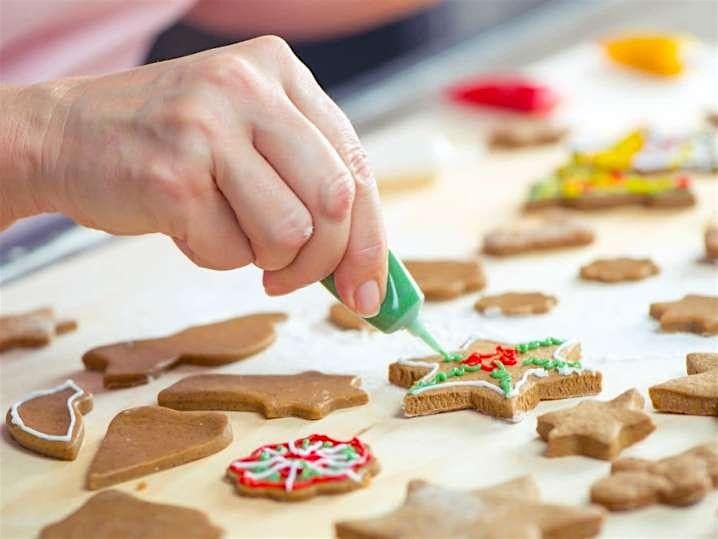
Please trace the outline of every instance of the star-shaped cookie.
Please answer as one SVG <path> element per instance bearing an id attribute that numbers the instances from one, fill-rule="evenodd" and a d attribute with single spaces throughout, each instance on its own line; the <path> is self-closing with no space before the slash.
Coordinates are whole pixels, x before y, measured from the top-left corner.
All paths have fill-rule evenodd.
<path id="1" fill-rule="evenodd" d="M 547 442 L 546 456 L 555 457 L 580 454 L 594 458 L 610 460 L 616 457 L 621 450 L 643 439 L 655 430 L 655 426 L 649 415 L 643 409 L 645 400 L 636 389 L 630 389 L 610 401 L 585 400 L 573 407 L 543 414 L 538 417 L 537 430 L 541 438 Z"/>
<path id="2" fill-rule="evenodd" d="M 436 301 L 452 299 L 464 294 L 482 289 L 486 283 L 485 275 L 479 260 L 454 260 L 444 259 L 442 260 L 408 260 L 404 261 L 405 266 L 415 279 L 428 301 Z"/>
<path id="3" fill-rule="evenodd" d="M 718 334 L 718 296 L 687 295 L 679 301 L 654 303 L 650 305 L 649 315 L 659 321 L 662 330 L 668 332 L 685 331 L 705 335 L 713 335 Z"/>
<path id="4" fill-rule="evenodd" d="M 88 370 L 103 371 L 103 385 L 108 388 L 119 388 L 145 384 L 162 372 L 183 363 L 204 366 L 216 366 L 233 362 L 260 352 L 272 344 L 276 340 L 275 324 L 286 319 L 286 315 L 281 313 L 257 313 L 200 326 L 195 326 L 165 337 L 116 343 L 92 349 L 84 354 L 82 360 Z"/>
<path id="5" fill-rule="evenodd" d="M 362 405 L 368 402 L 368 394 L 359 387 L 362 381 L 354 375 L 332 375 L 314 371 L 308 371 L 293 375 L 245 375 L 217 374 L 189 376 L 160 392 L 158 398 L 158 405 L 180 410 L 256 411 L 268 418 L 294 416 L 306 419 L 319 419 L 338 409 Z"/>
<path id="6" fill-rule="evenodd" d="M 601 373 L 584 368 L 580 361 L 580 344 L 549 337 L 542 339 L 513 345 L 483 340 L 473 341 L 460 351 L 447 357 L 433 356 L 416 359 L 402 359 L 389 366 L 389 382 L 409 389 L 403 400 L 404 414 L 409 417 L 466 409 L 474 409 L 485 414 L 512 421 L 518 421 L 542 400 L 560 399 L 600 393 L 601 387 Z"/>
<path id="7" fill-rule="evenodd" d="M 21 314 L 0 316 L 0 352 L 18 347 L 29 348 L 46 346 L 56 336 L 72 331 L 77 328 L 77 324 L 74 320 L 64 319 L 58 319 L 52 308 L 42 308 Z"/>
<path id="8" fill-rule="evenodd" d="M 473 490 L 454 490 L 420 481 L 412 481 L 408 484 L 407 495 L 403 505 L 392 512 L 380 517 L 337 522 L 335 528 L 337 539 L 435 539 L 531 539 L 555 537 L 578 539 L 594 537 L 600 532 L 604 518 L 604 511 L 595 506 L 580 507 L 540 503 L 537 487 L 533 479 L 527 475 L 492 487 Z"/>
<path id="9" fill-rule="evenodd" d="M 687 376 L 673 379 L 649 388 L 649 395 L 656 411 L 695 415 L 718 416 L 718 353 L 693 353 L 687 355 L 686 360 Z"/>
<path id="10" fill-rule="evenodd" d="M 696 503 L 702 499 L 712 490 L 718 487 L 718 441 L 694 447 L 679 454 L 654 461 L 637 458 L 625 458 L 613 462 L 610 475 L 595 482 L 591 489 L 591 500 L 613 511 L 634 509 L 658 503 L 677 506 L 686 506 Z"/>

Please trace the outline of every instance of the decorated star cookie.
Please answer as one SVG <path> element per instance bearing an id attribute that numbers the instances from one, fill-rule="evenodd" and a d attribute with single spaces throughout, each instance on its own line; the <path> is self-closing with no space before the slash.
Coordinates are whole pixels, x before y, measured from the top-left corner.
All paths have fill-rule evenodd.
<path id="1" fill-rule="evenodd" d="M 372 331 L 375 329 L 357 314 L 341 303 L 335 303 L 330 307 L 328 319 L 332 324 L 341 329 L 348 330 L 361 330 Z"/>
<path id="2" fill-rule="evenodd" d="M 87 489 L 94 490 L 194 461 L 222 450 L 232 442 L 232 432 L 226 415 L 218 412 L 181 412 L 157 406 L 143 406 L 122 411 L 114 417 L 88 471 L 87 478 Z"/>
<path id="3" fill-rule="evenodd" d="M 659 321 L 661 330 L 667 332 L 685 331 L 705 335 L 713 335 L 718 334 L 718 296 L 685 295 L 681 300 L 669 302 L 651 303 L 649 312 L 650 316 Z"/>
<path id="4" fill-rule="evenodd" d="M 369 447 L 357 438 L 344 442 L 336 440 L 325 435 L 315 434 L 294 441 L 265 445 L 253 451 L 249 456 L 233 461 L 227 471 L 228 478 L 233 481 L 239 494 L 249 496 L 261 496 L 283 501 L 292 501 L 303 500 L 321 494 L 334 494 L 346 492 L 367 486 L 373 476 L 379 472 L 379 465 Z"/>
<path id="5" fill-rule="evenodd" d="M 547 442 L 546 457 L 556 457 L 579 454 L 595 458 L 609 460 L 614 458 L 625 448 L 643 439 L 655 430 L 655 426 L 649 415 L 644 410 L 644 399 L 637 390 L 631 389 L 609 401 L 585 400 L 573 407 L 543 414 L 537 418 L 537 431 L 541 438 Z"/>
<path id="6" fill-rule="evenodd" d="M 449 489 L 422 481 L 412 480 L 408 485 L 406 498 L 403 504 L 392 512 L 379 517 L 337 522 L 335 528 L 337 539 L 402 539 L 406 538 L 425 539 L 495 539 L 504 538 L 519 539 L 564 538 L 580 539 L 595 537 L 600 532 L 605 516 L 601 508 L 594 506 L 581 507 L 542 503 L 534 480 L 529 475 L 490 487 L 472 490 L 461 490 Z"/>
<path id="7" fill-rule="evenodd" d="M 533 409 L 542 400 L 561 399 L 599 393 L 601 389 L 601 373 L 584 369 L 580 361 L 580 344 L 549 337 L 545 339 L 527 342 L 514 346 L 486 340 L 476 340 L 457 353 L 444 357 L 434 356 L 418 359 L 403 359 L 389 366 L 389 382 L 409 389 L 403 400 L 403 412 L 409 417 L 466 409 L 473 409 L 492 416 L 513 421 L 522 419 L 524 412 Z"/>
<path id="8" fill-rule="evenodd" d="M 367 393 L 360 388 L 361 380 L 355 375 L 329 375 L 314 370 L 292 375 L 237 375 L 225 374 L 188 376 L 158 394 L 158 405 L 179 410 L 201 410 L 256 411 L 269 418 L 294 416 L 314 420 L 319 419 L 336 410 L 365 404 L 369 401 Z"/>
<path id="9" fill-rule="evenodd" d="M 711 491 L 718 487 L 718 441 L 694 447 L 682 453 L 655 461 L 636 458 L 625 458 L 613 462 L 610 475 L 595 482 L 591 489 L 591 500 L 613 511 L 631 510 L 659 503 L 677 506 L 688 506 L 699 502 Z"/>
<path id="10" fill-rule="evenodd" d="M 491 231 L 485 236 L 482 249 L 484 253 L 494 256 L 508 256 L 522 254 L 530 252 L 554 250 L 587 245 L 594 241 L 594 233 L 590 228 L 576 221 L 561 217 L 556 217 L 533 223 L 529 223 L 500 228 Z"/>
<path id="11" fill-rule="evenodd" d="M 693 353 L 686 356 L 687 376 L 673 379 L 649 388 L 649 395 L 656 411 L 695 415 L 718 416 L 718 353 Z"/>
<path id="12" fill-rule="evenodd" d="M 704 233 L 704 241 L 706 258 L 709 260 L 718 260 L 718 225 L 710 224 L 706 229 Z"/>
<path id="13" fill-rule="evenodd" d="M 60 521 L 48 525 L 41 530 L 39 539 L 75 539 L 85 537 L 96 539 L 117 539 L 121 538 L 144 539 L 220 539 L 223 531 L 212 524 L 204 513 L 189 508 L 143 501 L 131 495 L 115 490 L 105 490 L 94 495 L 78 509 Z"/>
<path id="14" fill-rule="evenodd" d="M 58 319 L 51 308 L 42 308 L 21 314 L 0 316 L 0 352 L 14 348 L 22 347 L 29 348 L 46 346 L 55 336 L 73 331 L 77 328 L 77 324 L 74 320 Z"/>
<path id="15" fill-rule="evenodd" d="M 541 314 L 546 313 L 552 309 L 558 302 L 557 298 L 538 292 L 509 292 L 498 295 L 481 297 L 474 305 L 476 311 L 483 313 L 489 313 L 494 311 L 498 311 L 505 315 L 520 315 Z"/>
<path id="16" fill-rule="evenodd" d="M 598 259 L 589 264 L 582 266 L 580 270 L 580 278 L 587 280 L 591 280 L 609 283 L 640 280 L 658 274 L 660 270 L 656 264 L 651 260 L 646 258 L 638 258 L 620 257 L 618 258 L 612 258 Z"/>
<path id="17" fill-rule="evenodd" d="M 46 390 L 35 391 L 23 399 L 14 403 L 8 411 L 6 417 L 6 424 L 11 435 L 20 445 L 37 453 L 64 460 L 75 460 L 82 444 L 84 433 L 83 415 L 89 413 L 92 408 L 92 395 L 86 392 L 70 379 L 56 387 Z"/>
<path id="18" fill-rule="evenodd" d="M 287 315 L 280 313 L 262 313 L 239 317 L 206 325 L 192 327 L 166 337 L 124 342 L 99 347 L 86 352 L 82 358 L 86 368 L 104 372 L 103 382 L 106 388 L 123 388 L 148 383 L 152 377 L 160 376 L 161 372 L 183 363 L 204 366 L 216 366 L 230 363 L 262 351 L 273 343 L 276 338 L 275 323 L 285 320 Z"/>
<path id="19" fill-rule="evenodd" d="M 416 281 L 428 301 L 432 301 L 452 299 L 461 295 L 482 289 L 486 282 L 481 264 L 476 260 L 408 260 L 403 262 Z"/>

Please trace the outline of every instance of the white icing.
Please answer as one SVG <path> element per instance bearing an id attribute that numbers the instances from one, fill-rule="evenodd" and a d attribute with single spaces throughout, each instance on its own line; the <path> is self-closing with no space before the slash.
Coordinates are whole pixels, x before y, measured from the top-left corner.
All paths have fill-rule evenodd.
<path id="1" fill-rule="evenodd" d="M 25 432 L 43 440 L 50 441 L 54 441 L 67 442 L 71 441 L 73 430 L 77 419 L 73 403 L 86 393 L 77 385 L 69 379 L 61 385 L 47 390 L 40 390 L 30 393 L 26 398 L 16 402 L 12 406 L 10 412 L 11 422 Z M 35 398 L 49 395 L 63 391 L 69 388 L 75 391 L 66 402 L 70 420 L 66 433 L 62 435 L 53 435 L 41 432 L 26 425 L 23 421 L 19 411 L 20 406 L 24 403 Z"/>
<path id="2" fill-rule="evenodd" d="M 473 380 L 442 382 L 438 384 L 417 388 L 409 391 L 413 396 L 429 391 L 449 387 L 481 387 L 490 389 L 508 398 L 512 398 L 518 395 L 521 387 L 527 382 L 529 376 L 544 377 L 548 376 L 551 372 L 543 368 L 539 367 L 524 371 L 521 378 L 515 383 L 510 393 L 505 394 L 499 385 L 483 380 Z M 432 379 L 440 369 L 440 362 L 426 362 L 404 359 L 398 362 L 407 366 L 428 368 L 429 372 L 415 383 L 419 384 Z M 568 340 L 558 346 L 552 355 L 553 360 L 569 361 L 568 354 L 578 343 L 574 340 Z M 583 368 L 569 367 L 554 369 L 560 375 L 565 376 L 585 371 Z"/>

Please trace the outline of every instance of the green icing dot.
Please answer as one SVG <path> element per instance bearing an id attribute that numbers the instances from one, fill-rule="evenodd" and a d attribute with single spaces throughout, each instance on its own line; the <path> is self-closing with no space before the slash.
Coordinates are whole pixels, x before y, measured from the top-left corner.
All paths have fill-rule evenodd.
<path id="1" fill-rule="evenodd" d="M 324 441 L 322 445 L 324 448 L 333 447 L 332 443 L 327 441 Z"/>
<path id="2" fill-rule="evenodd" d="M 440 372 L 436 374 L 435 379 L 436 383 L 438 383 L 446 381 L 447 377 L 446 373 Z"/>

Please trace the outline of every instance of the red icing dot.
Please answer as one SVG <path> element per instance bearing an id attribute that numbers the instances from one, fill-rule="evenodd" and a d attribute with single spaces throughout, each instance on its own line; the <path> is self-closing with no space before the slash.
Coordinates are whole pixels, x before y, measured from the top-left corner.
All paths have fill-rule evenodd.
<path id="1" fill-rule="evenodd" d="M 506 348 L 499 345 L 496 348 L 494 352 L 484 353 L 473 352 L 460 363 L 470 366 L 475 366 L 480 365 L 482 370 L 490 372 L 496 367 L 496 361 L 499 361 L 506 366 L 515 365 L 517 362 L 517 350 L 513 348 Z"/>

